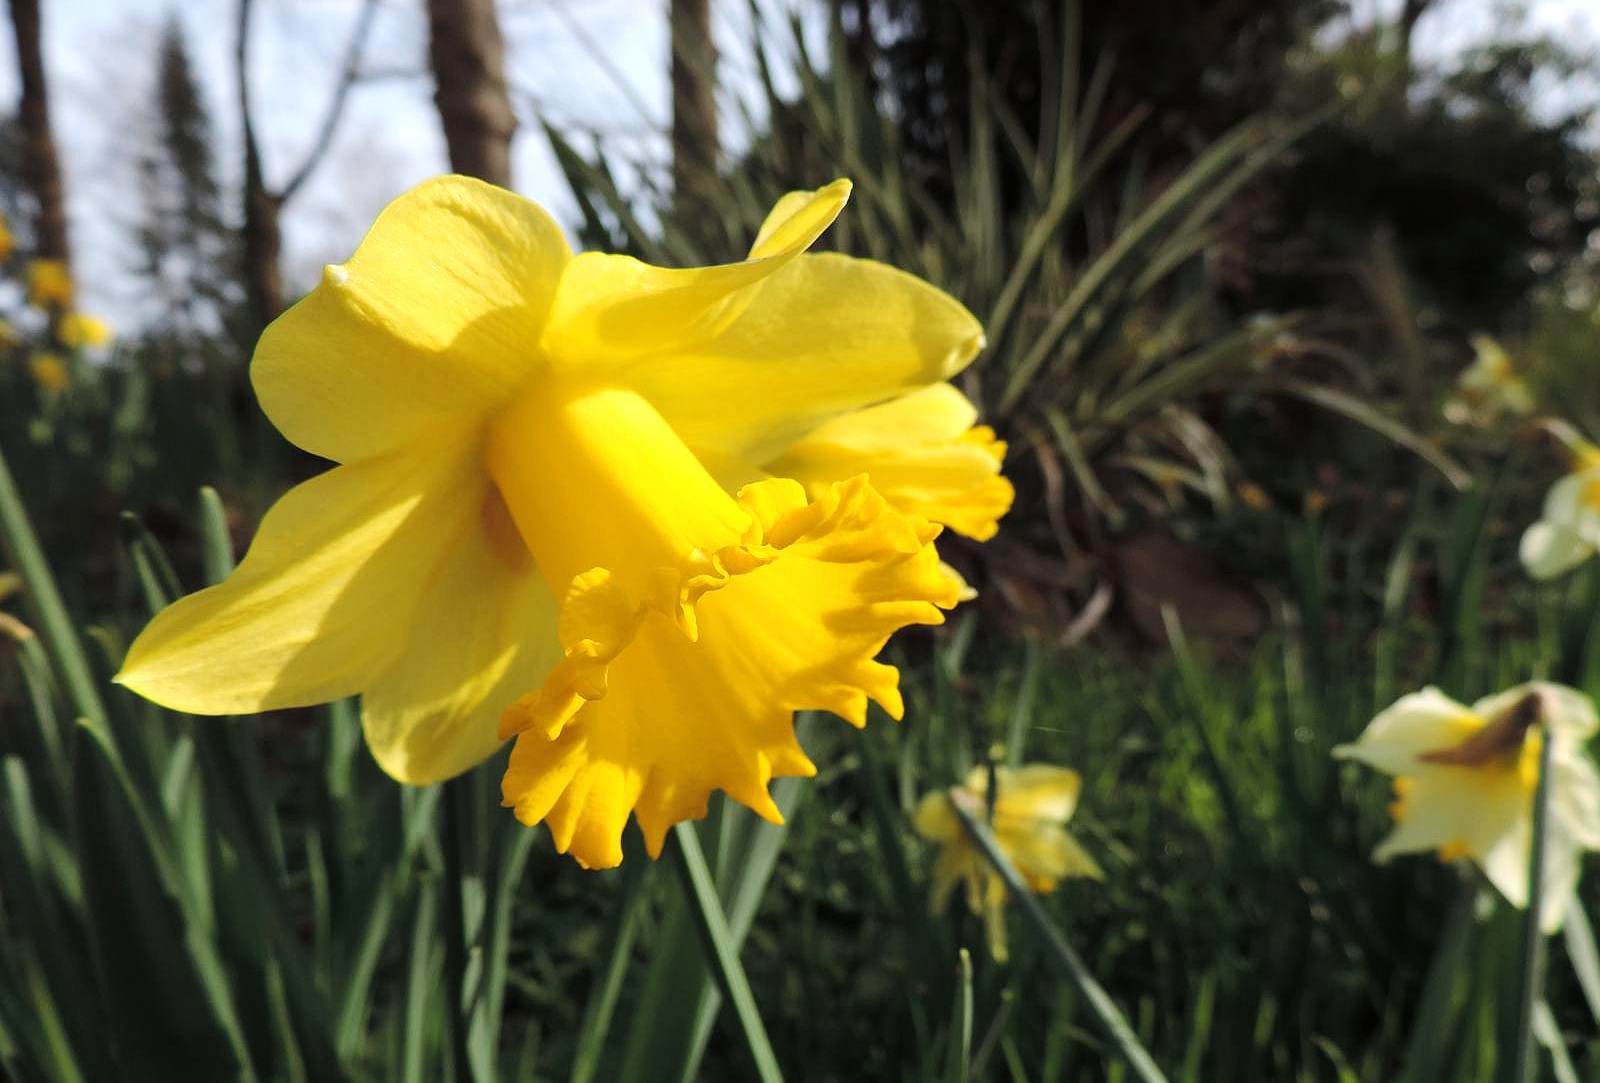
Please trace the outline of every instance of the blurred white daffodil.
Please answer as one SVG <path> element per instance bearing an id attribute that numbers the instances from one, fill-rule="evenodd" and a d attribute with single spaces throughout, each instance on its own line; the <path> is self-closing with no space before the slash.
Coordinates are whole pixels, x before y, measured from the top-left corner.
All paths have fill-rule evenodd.
<path id="1" fill-rule="evenodd" d="M 1600 448 L 1571 432 L 1562 424 L 1558 436 L 1566 442 L 1571 460 L 1571 471 L 1553 485 L 1547 495 L 1541 517 L 1526 530 L 1521 540 L 1519 555 L 1528 574 L 1538 580 L 1550 579 L 1569 571 L 1600 550 Z"/>
<path id="2" fill-rule="evenodd" d="M 1600 774 L 1583 748 L 1599 725 L 1592 700 L 1572 688 L 1535 681 L 1464 706 L 1433 687 L 1406 696 L 1378 715 L 1355 742 L 1334 748 L 1334 757 L 1354 759 L 1393 777 L 1396 798 L 1390 807 L 1395 829 L 1375 848 L 1374 857 L 1380 864 L 1399 854 L 1433 851 L 1444 861 L 1471 859 L 1512 906 L 1528 906 L 1534 809 L 1543 741 L 1551 741 L 1540 915 L 1540 927 L 1548 933 L 1560 928 L 1576 888 L 1583 851 L 1600 849 Z"/>
<path id="3" fill-rule="evenodd" d="M 1454 423 L 1488 427 L 1507 417 L 1523 417 L 1535 409 L 1535 400 L 1527 383 L 1517 371 L 1509 354 L 1495 339 L 1482 334 L 1472 337 L 1475 359 L 1459 376 L 1454 390 L 1443 406 L 1446 419 Z"/>

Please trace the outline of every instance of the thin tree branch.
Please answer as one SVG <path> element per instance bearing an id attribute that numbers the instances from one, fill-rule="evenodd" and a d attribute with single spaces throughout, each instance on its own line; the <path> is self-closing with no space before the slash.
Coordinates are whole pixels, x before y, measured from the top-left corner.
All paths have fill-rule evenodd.
<path id="1" fill-rule="evenodd" d="M 235 48 L 237 94 L 242 124 L 245 164 L 245 183 L 247 195 L 252 188 L 264 188 L 259 149 L 254 127 L 247 68 L 249 29 L 254 0 L 238 0 Z"/>
<path id="2" fill-rule="evenodd" d="M 358 80 L 361 59 L 379 4 L 379 0 L 365 0 L 347 43 L 341 74 L 322 124 L 303 162 L 277 194 L 280 201 L 287 202 L 308 179 L 323 159 L 333 139 L 352 88 Z"/>

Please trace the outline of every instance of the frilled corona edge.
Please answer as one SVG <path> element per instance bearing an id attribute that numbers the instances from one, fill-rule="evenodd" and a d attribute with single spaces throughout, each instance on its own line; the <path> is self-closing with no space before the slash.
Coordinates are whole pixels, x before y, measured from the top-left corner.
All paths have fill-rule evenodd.
<path id="1" fill-rule="evenodd" d="M 959 585 L 943 572 L 931 543 L 939 528 L 895 513 L 863 478 L 854 478 L 808 502 L 799 484 L 779 478 L 752 484 L 738 495 L 749 522 L 739 543 L 690 556 L 678 570 L 662 569 L 651 596 L 630 597 L 604 568 L 576 576 L 563 608 L 561 630 L 566 656 L 542 688 L 518 700 L 504 715 L 501 732 L 519 735 L 502 788 L 505 799 L 524 823 L 547 822 L 557 846 L 590 867 L 610 867 L 621 860 L 620 837 L 630 811 L 637 817 L 651 854 L 659 853 L 671 824 L 704 814 L 710 791 L 720 788 L 774 823 L 782 820 L 766 788 L 776 775 L 811 775 L 815 769 L 794 738 L 791 715 L 797 709 L 826 709 L 864 726 L 869 697 L 897 719 L 903 711 L 896 669 L 875 660 L 890 635 L 909 624 L 937 624 L 959 599 Z"/>

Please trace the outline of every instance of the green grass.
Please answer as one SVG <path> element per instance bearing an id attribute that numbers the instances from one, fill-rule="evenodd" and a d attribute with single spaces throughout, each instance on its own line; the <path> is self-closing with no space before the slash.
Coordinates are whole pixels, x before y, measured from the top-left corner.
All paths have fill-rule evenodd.
<path id="1" fill-rule="evenodd" d="M 907 672 L 908 720 L 878 718 L 861 734 L 824 715 L 802 723 L 820 778 L 777 786 L 791 823 L 778 830 L 721 801 L 689 837 L 682 877 L 647 861 L 634 840 L 622 871 L 586 874 L 495 806 L 494 764 L 440 794 L 395 787 L 364 756 L 350 705 L 233 721 L 176 718 L 102 683 L 136 612 L 88 634 L 35 589 L 16 612 L 48 632 L 5 655 L 0 902 L 0 1060 L 19 1079 L 98 1079 L 209 1063 L 215 1077 L 401 1079 L 476 1078 L 749 1078 L 763 1061 L 790 1078 L 1131 1080 L 1078 988 L 1063 980 L 1039 931 L 1012 910 L 1010 964 L 991 961 L 975 917 L 927 911 L 929 848 L 908 829 L 914 801 L 986 756 L 1071 765 L 1086 780 L 1074 830 L 1106 869 L 1106 882 L 1067 881 L 1043 906 L 1169 1079 L 1361 1080 L 1506 1078 L 1523 924 L 1454 870 L 1422 857 L 1374 867 L 1367 854 L 1387 827 L 1385 780 L 1327 757 L 1396 695 L 1434 680 L 1462 699 L 1540 674 L 1596 690 L 1596 572 L 1541 591 L 1500 585 L 1508 536 L 1492 528 L 1506 501 L 1493 493 L 1430 507 L 1392 555 L 1387 596 L 1372 598 L 1348 575 L 1361 547 L 1309 520 L 1273 520 L 1294 572 L 1273 630 L 1243 655 L 1217 659 L 1175 627 L 1172 651 L 1101 641 L 1068 650 L 995 636 L 970 613 L 894 648 Z M 1600 972 L 1580 930 L 1552 944 L 1546 1021 L 1581 1079 L 1599 1070 L 1595 1010 Z M 153 538 L 130 531 L 129 572 L 155 604 L 171 584 Z M 221 505 L 208 496 L 197 515 L 211 577 L 227 570 Z M 459 1028 L 450 1029 L 447 990 L 467 989 Z M 36 578 L 11 529 L 11 565 Z"/>

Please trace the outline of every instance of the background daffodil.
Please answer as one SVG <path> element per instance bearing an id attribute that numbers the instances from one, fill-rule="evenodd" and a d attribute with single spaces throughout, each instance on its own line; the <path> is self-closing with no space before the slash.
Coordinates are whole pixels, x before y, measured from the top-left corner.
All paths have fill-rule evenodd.
<path id="1" fill-rule="evenodd" d="M 58 259 L 37 259 L 29 262 L 26 271 L 26 295 L 30 304 L 42 308 L 57 306 L 65 307 L 71 305 L 74 297 L 74 285 L 66 263 Z"/>
<path id="2" fill-rule="evenodd" d="M 1075 811 L 1082 782 L 1075 770 L 1034 763 L 1017 768 L 995 767 L 996 793 L 991 825 L 996 841 L 1033 891 L 1048 894 L 1066 877 L 1104 878 L 1102 870 L 1065 827 Z M 913 825 L 920 835 L 941 845 L 933 872 L 930 901 L 933 911 L 941 911 L 958 883 L 964 885 L 968 908 L 985 921 L 992 957 L 1003 962 L 1007 957 L 1004 909 L 1007 888 L 980 852 L 949 805 L 954 799 L 977 817 L 988 817 L 989 768 L 981 765 L 973 769 L 961 785 L 924 795 L 916 810 Z"/>
<path id="3" fill-rule="evenodd" d="M 1443 407 L 1444 416 L 1453 423 L 1490 426 L 1507 417 L 1521 417 L 1533 413 L 1536 403 L 1527 382 L 1518 372 L 1510 356 L 1501 344 L 1490 336 L 1479 334 L 1471 339 L 1476 359 L 1458 376 L 1455 388 Z"/>
<path id="4" fill-rule="evenodd" d="M 251 375 L 266 414 L 297 445 L 341 464 L 290 491 L 270 510 L 250 551 L 230 579 L 165 609 L 131 647 L 119 681 L 166 706 L 197 713 L 242 713 L 363 694 L 363 727 L 374 756 L 393 777 L 418 785 L 454 775 L 487 757 L 502 737 L 517 736 L 502 793 L 524 823 L 548 822 L 557 845 L 591 867 L 617 864 L 625 820 L 635 813 L 653 854 L 673 822 L 701 814 L 714 787 L 776 820 L 766 786 L 772 776 L 814 771 L 793 737 L 791 711 L 824 707 L 862 725 L 869 697 L 899 716 L 898 673 L 873 659 L 896 628 L 939 621 L 960 593 L 931 546 L 938 525 L 895 510 L 862 476 L 796 481 L 761 470 L 835 417 L 942 382 L 976 355 L 982 330 L 959 302 L 884 264 L 805 251 L 845 205 L 847 181 L 783 198 L 742 263 L 674 271 L 599 252 L 572 256 L 556 224 L 536 204 L 480 182 L 450 176 L 422 184 L 386 208 L 357 252 L 263 334 Z M 733 493 L 728 479 L 759 479 Z"/>
<path id="5" fill-rule="evenodd" d="M 1552 486 L 1547 495 L 1541 517 L 1524 532 L 1519 549 L 1520 560 L 1531 577 L 1541 580 L 1553 578 L 1570 570 L 1600 550 L 1600 447 L 1574 437 L 1569 448 L 1572 470 Z"/>
<path id="6" fill-rule="evenodd" d="M 1373 853 L 1379 863 L 1401 854 L 1436 850 L 1442 860 L 1471 859 L 1505 898 L 1519 908 L 1527 907 L 1534 803 L 1543 741 L 1551 741 L 1548 789 L 1548 815 L 1540 924 L 1548 932 L 1559 928 L 1577 884 L 1583 850 L 1600 849 L 1600 775 L 1583 748 L 1598 726 L 1593 701 L 1573 688 L 1536 681 L 1481 700 L 1467 708 L 1432 687 L 1404 697 L 1374 719 L 1356 742 L 1334 748 L 1335 757 L 1354 759 L 1394 777 L 1396 799 L 1390 809 L 1396 826 Z"/>
<path id="7" fill-rule="evenodd" d="M 50 352 L 36 352 L 29 358 L 29 370 L 36 384 L 42 391 L 54 394 L 65 390 L 71 383 L 70 371 L 64 357 Z"/>
<path id="8" fill-rule="evenodd" d="M 73 312 L 62 317 L 58 330 L 61 341 L 66 345 L 73 348 L 87 348 L 107 345 L 113 337 L 112 331 L 109 324 L 99 318 L 81 313 Z"/>

